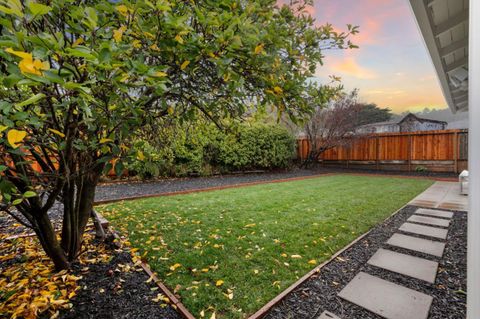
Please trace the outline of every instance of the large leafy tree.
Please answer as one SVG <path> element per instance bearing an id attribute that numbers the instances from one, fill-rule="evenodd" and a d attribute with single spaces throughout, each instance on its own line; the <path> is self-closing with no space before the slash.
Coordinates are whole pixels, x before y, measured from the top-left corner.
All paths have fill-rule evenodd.
<path id="1" fill-rule="evenodd" d="M 276 0 L 217 0 L 213 1 L 155 0 L 126 1 L 52 0 L 48 1 L 18 0 L 0 0 L 0 145 L 2 162 L 0 187 L 2 196 L 0 208 L 35 231 L 43 247 L 58 269 L 68 268 L 80 251 L 83 233 L 92 210 L 95 188 L 101 174 L 115 162 L 115 170 L 122 171 L 121 157 L 129 154 L 128 137 L 152 119 L 175 116 L 187 121 L 200 114 L 221 126 L 222 119 L 241 116 L 251 105 L 272 106 L 295 120 L 310 111 L 308 100 L 325 97 L 326 92 L 308 81 L 322 59 L 322 49 L 352 47 L 347 37 L 358 30 L 350 26 L 346 33 L 336 33 L 330 25 L 316 27 L 312 18 L 304 13 L 305 3 L 296 1 L 293 6 L 276 7 Z M 57 200 L 64 204 L 61 238 L 57 237 L 47 213 Z"/>
<path id="2" fill-rule="evenodd" d="M 392 119 L 393 115 L 392 110 L 388 108 L 379 108 L 376 104 L 371 103 L 367 104 L 361 104 L 361 109 L 357 116 L 357 120 L 356 124 L 359 126 L 368 124 L 373 123 L 388 121 Z"/>

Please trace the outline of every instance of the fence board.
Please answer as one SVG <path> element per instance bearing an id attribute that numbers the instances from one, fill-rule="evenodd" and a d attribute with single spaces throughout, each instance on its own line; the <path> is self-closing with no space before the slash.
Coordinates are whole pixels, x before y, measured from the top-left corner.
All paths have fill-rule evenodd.
<path id="1" fill-rule="evenodd" d="M 319 159 L 324 164 L 366 166 L 370 169 L 373 161 L 377 169 L 399 169 L 404 170 L 423 169 L 422 166 L 434 171 L 449 171 L 456 172 L 467 167 L 468 149 L 468 130 L 443 130 L 441 131 L 432 131 L 374 134 L 352 139 L 347 145 L 335 147 L 324 152 Z M 302 160 L 308 158 L 309 144 L 307 138 L 298 139 L 299 150 L 298 157 Z"/>

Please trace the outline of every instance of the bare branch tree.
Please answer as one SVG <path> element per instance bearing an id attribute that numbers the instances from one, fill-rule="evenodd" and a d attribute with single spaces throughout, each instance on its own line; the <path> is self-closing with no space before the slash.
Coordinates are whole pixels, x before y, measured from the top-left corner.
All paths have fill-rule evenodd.
<path id="1" fill-rule="evenodd" d="M 356 136 L 355 131 L 358 122 L 357 118 L 363 107 L 357 100 L 358 91 L 354 89 L 351 93 L 341 95 L 337 100 L 333 101 L 326 107 L 318 106 L 304 127 L 305 132 L 309 143 L 309 150 L 308 155 L 302 165 L 306 167 L 318 160 L 320 155 L 327 150 L 339 146 L 348 145 Z"/>

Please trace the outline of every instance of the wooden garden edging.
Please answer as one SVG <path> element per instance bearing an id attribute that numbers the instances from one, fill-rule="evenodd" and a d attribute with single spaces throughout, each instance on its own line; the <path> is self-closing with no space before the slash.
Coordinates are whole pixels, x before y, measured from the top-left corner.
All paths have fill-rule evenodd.
<path id="1" fill-rule="evenodd" d="M 324 267 L 337 258 L 341 254 L 357 243 L 368 235 L 372 231 L 375 226 L 372 227 L 372 228 L 349 243 L 349 244 L 338 251 L 327 260 L 317 266 L 298 280 L 291 285 L 278 295 L 262 307 L 256 312 L 247 319 L 260 319 L 264 317 L 271 309 L 292 292 L 306 281 L 313 275 L 318 274 L 321 270 Z M 409 205 L 410 201 L 397 210 L 385 219 L 382 223 L 385 223 L 400 211 Z"/>

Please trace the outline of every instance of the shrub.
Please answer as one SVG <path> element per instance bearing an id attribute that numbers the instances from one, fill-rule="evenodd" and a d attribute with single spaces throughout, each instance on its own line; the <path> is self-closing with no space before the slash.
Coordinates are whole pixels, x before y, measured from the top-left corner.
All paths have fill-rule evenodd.
<path id="1" fill-rule="evenodd" d="M 227 133 L 220 131 L 216 127 L 199 122 L 197 126 L 186 128 L 180 125 L 171 128 L 170 137 L 171 142 L 167 145 L 155 145 L 154 140 L 148 141 L 144 138 L 134 143 L 138 153 L 142 154 L 141 158 L 137 158 L 128 164 L 127 168 L 131 175 L 136 175 L 143 179 L 161 176 L 174 176 L 178 177 L 196 175 L 202 176 L 235 171 L 258 169 L 272 169 L 288 167 L 294 155 L 295 145 L 295 139 L 285 128 L 271 124 L 241 124 L 237 126 L 235 132 Z"/>
<path id="2" fill-rule="evenodd" d="M 295 147 L 295 141 L 293 136 L 284 128 L 279 126 L 268 124 L 256 124 L 252 126 L 242 126 L 236 136 L 231 135 L 226 137 L 221 145 L 219 156 L 221 165 L 228 170 L 268 169 L 287 168 L 293 158 Z"/>

